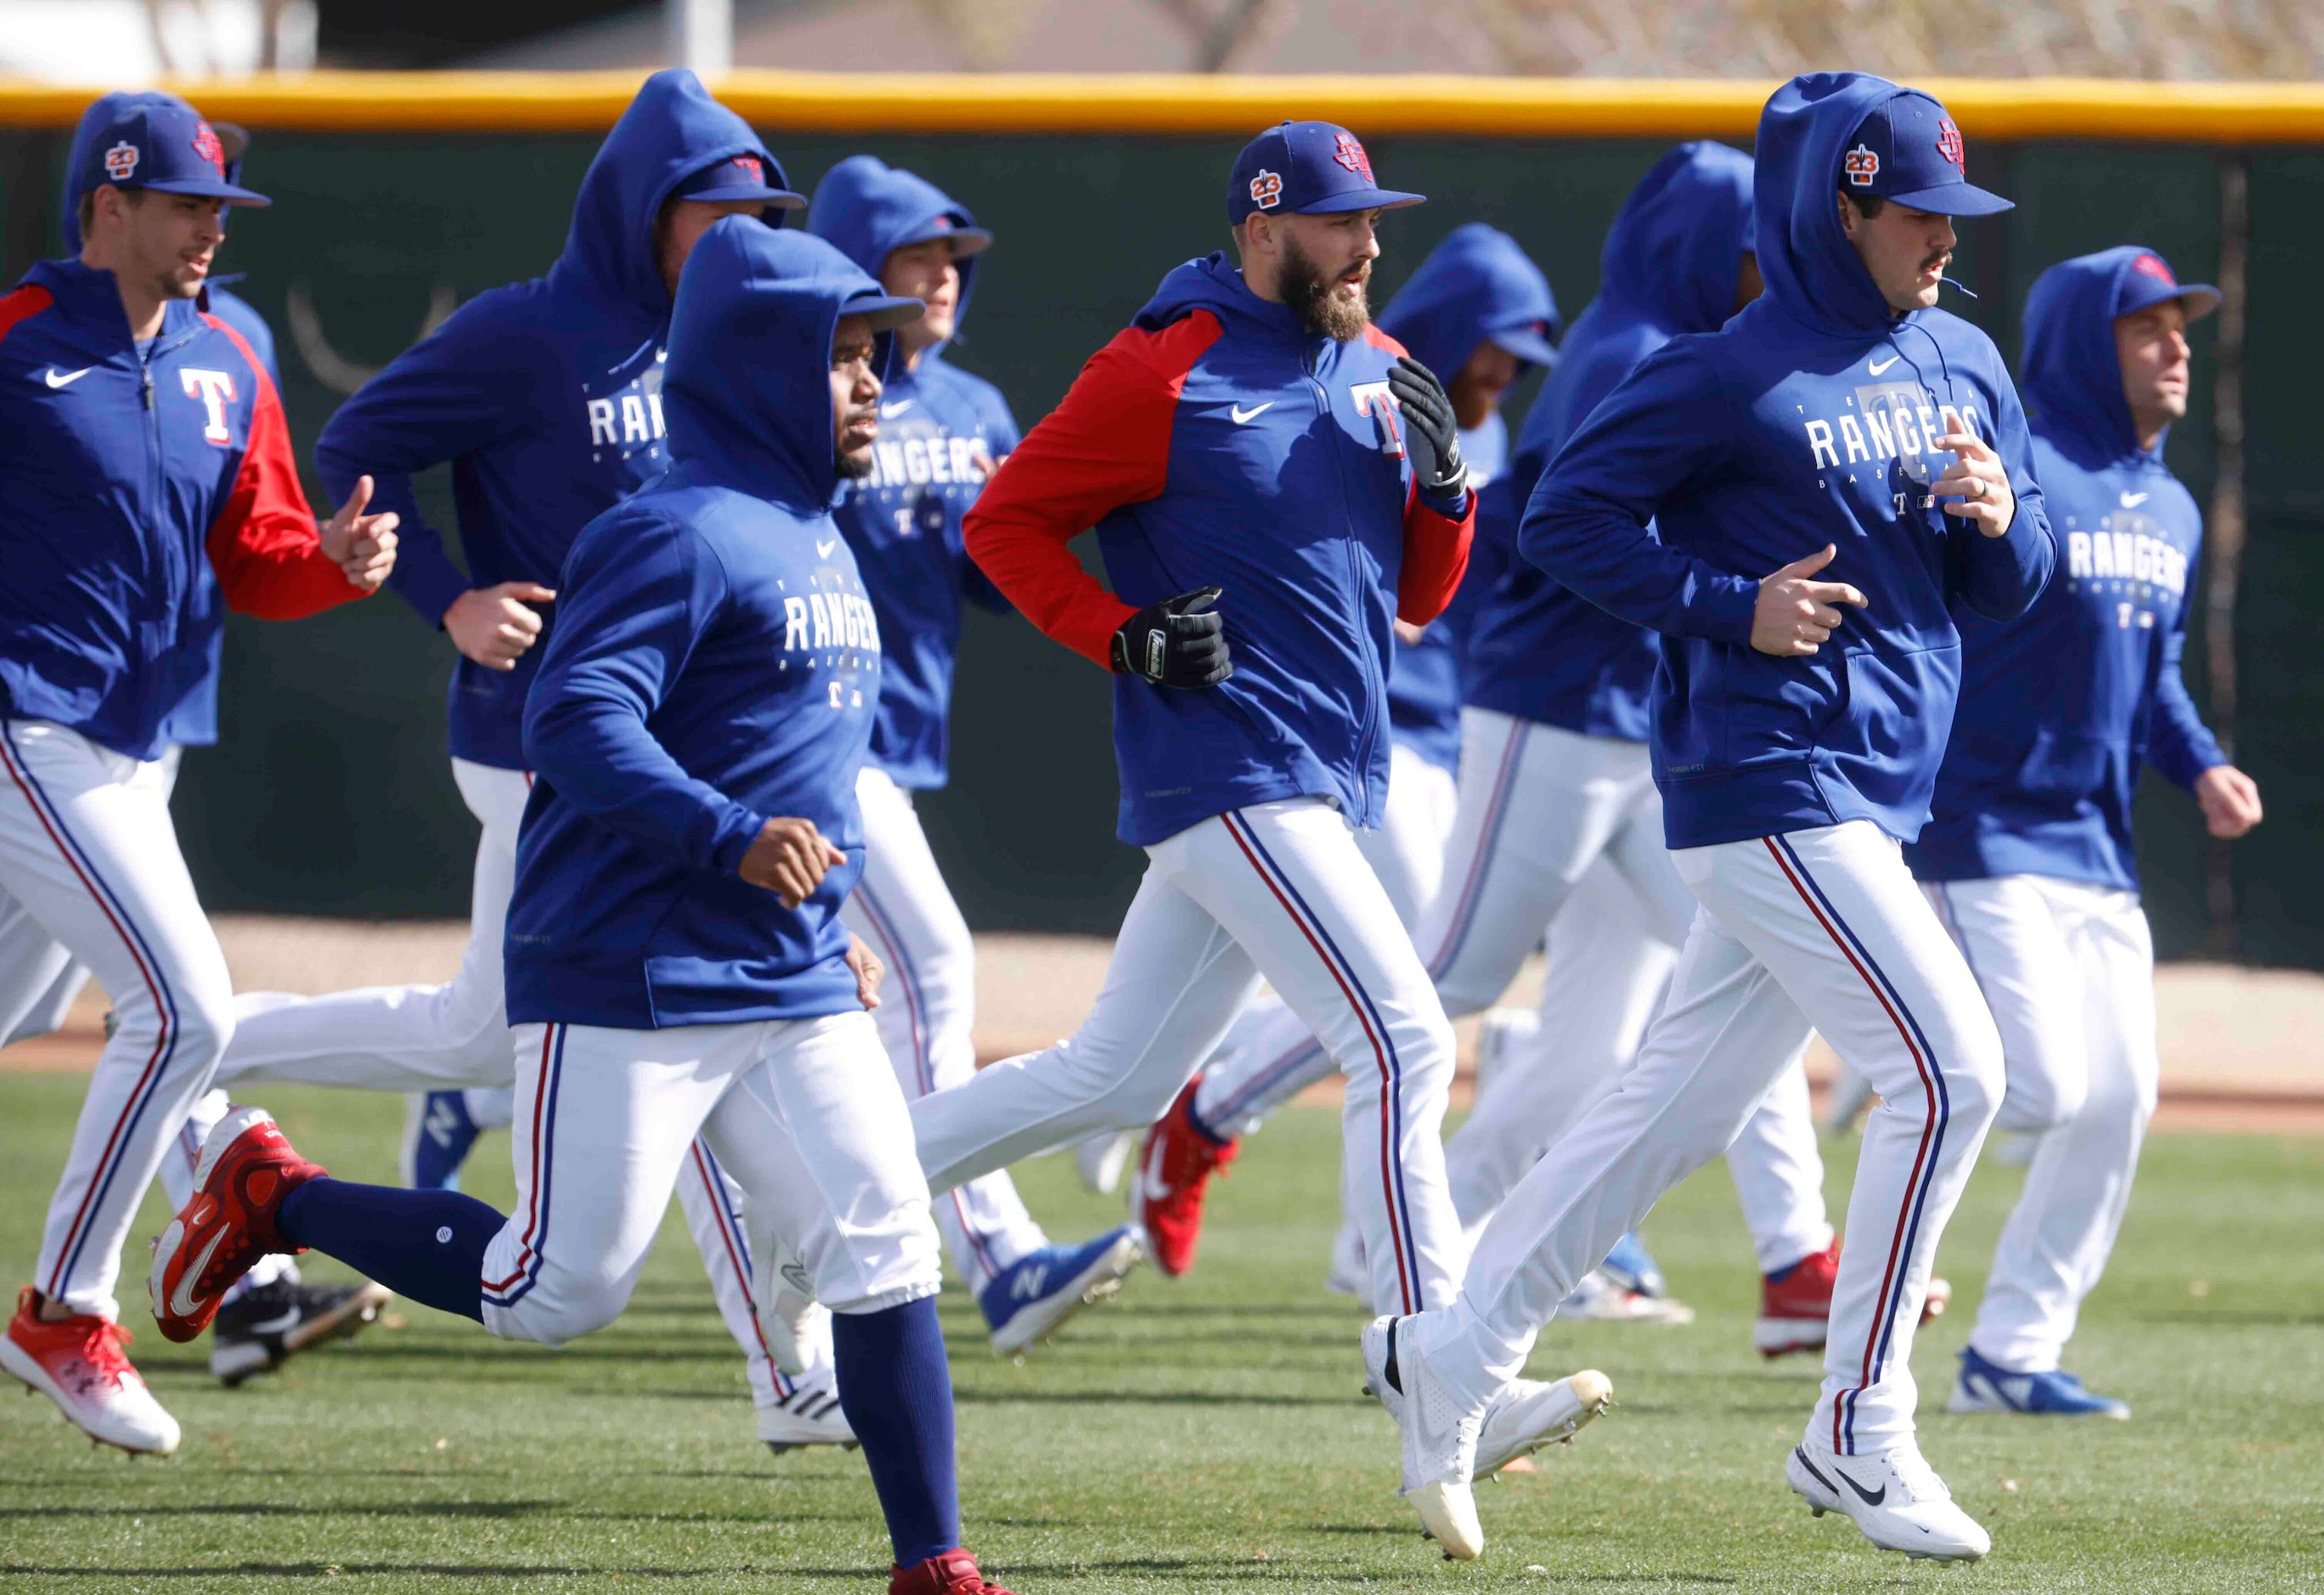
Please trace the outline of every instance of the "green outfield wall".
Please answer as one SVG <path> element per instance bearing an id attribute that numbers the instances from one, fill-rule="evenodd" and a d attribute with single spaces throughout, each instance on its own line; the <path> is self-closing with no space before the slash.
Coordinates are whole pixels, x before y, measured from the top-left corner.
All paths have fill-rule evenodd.
<path id="1" fill-rule="evenodd" d="M 2232 853 L 2232 931 L 2245 957 L 2324 967 L 2324 484 L 2314 373 L 2323 369 L 2324 115 L 2302 114 L 2289 143 L 2221 143 L 2200 124 L 2107 134 L 1984 137 L 1968 114 L 1972 176 L 2021 202 L 1967 237 L 1956 272 L 1981 298 L 1952 301 L 2015 355 L 2023 296 L 2039 269 L 2068 254 L 2135 240 L 2165 252 L 2187 280 L 2214 280 L 2222 251 L 2223 183 L 2247 173 L 2249 336 L 2242 392 L 2248 539 L 2234 614 L 2238 758 L 2263 785 L 2269 822 Z M 177 801 L 180 834 L 212 908 L 383 917 L 464 914 L 475 833 L 447 772 L 441 703 L 452 651 L 390 595 L 303 623 L 234 622 L 227 636 L 220 745 L 189 755 Z M 612 110 L 594 106 L 557 117 L 372 115 L 373 130 L 336 124 L 358 114 L 258 115 L 245 180 L 276 198 L 272 211 L 235 214 L 223 266 L 275 327 L 289 416 L 303 453 L 350 383 L 411 343 L 432 310 L 547 266 L 562 244 L 572 193 Z M 819 131 L 739 98 L 802 189 L 841 157 L 867 148 L 942 184 L 996 232 L 955 358 L 999 383 L 1028 427 L 1175 263 L 1224 244 L 1222 182 L 1255 102 L 1236 101 L 1201 129 L 1162 133 L 984 125 L 964 110 L 953 131 L 890 117 L 910 131 Z M 1111 836 L 1116 794 L 1104 677 L 1015 620 L 972 615 L 960 674 L 954 785 L 924 801 L 931 839 L 974 927 L 1104 932 L 1116 926 L 1142 861 Z M 1432 197 L 1386 224 L 1379 301 L 1452 226 L 1480 218 L 1512 232 L 1545 269 L 1569 320 L 1597 290 L 1599 244 L 1624 193 L 1671 139 L 1692 129 L 1749 141 L 1732 90 L 1711 110 L 1665 107 L 1659 121 L 1601 117 L 1613 134 L 1410 129 L 1367 139 L 1382 179 Z M 0 96 L 0 189 L 8 279 L 57 246 L 57 196 L 72 97 Z M 2184 956 L 2216 934 L 2205 891 L 2211 851 L 2184 796 L 2160 788 L 2142 795 L 2142 851 L 2160 949 Z M 2170 442 L 2172 465 L 2208 504 L 2218 470 L 2212 323 L 2195 331 L 2195 408 Z M 2204 635 L 2188 651 L 2197 702 L 2209 702 Z M 448 491 L 438 472 L 423 500 L 449 526 Z"/>

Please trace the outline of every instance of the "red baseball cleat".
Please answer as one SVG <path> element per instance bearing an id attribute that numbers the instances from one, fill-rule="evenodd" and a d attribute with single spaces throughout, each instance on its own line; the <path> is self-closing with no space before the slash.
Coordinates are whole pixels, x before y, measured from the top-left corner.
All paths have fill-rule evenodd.
<path id="1" fill-rule="evenodd" d="M 298 1156 L 263 1109 L 237 1106 L 220 1120 L 205 1141 L 195 1172 L 195 1194 L 155 1243 L 149 1287 L 152 1313 L 163 1335 L 172 1341 L 189 1341 L 208 1327 L 225 1291 L 265 1254 L 300 1250 L 281 1240 L 275 1227 L 276 1210 L 288 1192 L 327 1171 Z"/>
<path id="2" fill-rule="evenodd" d="M 964 1550 L 955 1549 L 928 1559 L 909 1569 L 893 1568 L 889 1595 L 1010 1595 L 1006 1590 L 985 1580 L 972 1555 Z"/>
<path id="3" fill-rule="evenodd" d="M 133 1453 L 170 1455 L 180 1443 L 180 1424 L 154 1398 L 121 1349 L 133 1338 L 115 1323 L 88 1314 L 58 1321 L 43 1321 L 39 1314 L 40 1296 L 29 1286 L 20 1293 L 18 1310 L 0 1341 L 0 1365 L 31 1389 L 51 1396 L 66 1418 L 97 1440 Z"/>
<path id="4" fill-rule="evenodd" d="M 1146 1231 L 1153 1261 L 1167 1276 L 1182 1277 L 1193 1266 L 1202 1228 L 1206 1185 L 1213 1174 L 1225 1169 L 1238 1155 L 1239 1139 L 1220 1141 L 1197 1125 L 1193 1112 L 1200 1075 L 1185 1086 L 1167 1114 L 1148 1131 L 1132 1191 L 1131 1217 Z"/>
<path id="5" fill-rule="evenodd" d="M 1830 1311 L 1840 1252 L 1838 1238 L 1823 1252 L 1809 1256 L 1787 1271 L 1781 1281 L 1764 1277 L 1760 1314 L 1754 1332 L 1754 1346 L 1769 1359 L 1797 1352 L 1820 1351 L 1826 1345 Z M 1931 1277 L 1918 1322 L 1923 1326 L 1946 1311 L 1951 1294 L 1950 1282 L 1941 1277 Z"/>

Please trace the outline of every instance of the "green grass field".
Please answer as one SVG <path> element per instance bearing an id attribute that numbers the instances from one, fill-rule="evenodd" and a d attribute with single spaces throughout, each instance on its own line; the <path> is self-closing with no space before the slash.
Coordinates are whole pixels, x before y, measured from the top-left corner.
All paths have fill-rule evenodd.
<path id="1" fill-rule="evenodd" d="M 1843 1519 L 1812 1520 L 1779 1473 L 1812 1398 L 1817 1369 L 1761 1363 L 1747 1340 L 1755 1286 L 1731 1188 L 1716 1165 L 1668 1198 L 1646 1232 L 1698 1321 L 1677 1330 L 1557 1325 L 1542 1341 L 1536 1375 L 1595 1364 L 1613 1376 L 1618 1406 L 1535 1475 L 1480 1490 L 1490 1546 L 1479 1564 L 1443 1563 L 1397 1498 L 1394 1429 L 1360 1389 L 1357 1309 L 1319 1288 L 1334 1212 L 1336 1118 L 1295 1109 L 1259 1136 L 1220 1193 L 1201 1268 L 1179 1283 L 1146 1273 L 1020 1367 L 992 1358 L 967 1299 L 948 1289 L 967 1537 L 988 1570 L 1018 1591 L 1600 1588 L 1847 1590 L 1937 1585 L 1992 1590 L 2236 1591 L 2324 1588 L 2324 1140 L 2163 1136 L 2153 1143 L 2113 1273 L 2088 1312 L 2071 1365 L 2137 1410 L 2129 1425 L 1926 1417 L 1924 1449 L 1997 1542 L 1987 1563 L 1949 1569 L 1876 1555 Z M 186 1429 L 175 1460 L 134 1461 L 92 1448 L 38 1398 L 0 1402 L 0 1585 L 28 1590 L 808 1590 L 875 1587 L 887 1549 L 859 1459 L 815 1452 L 772 1459 L 755 1441 L 741 1367 L 675 1217 L 625 1318 L 561 1353 L 493 1341 L 473 1324 L 424 1310 L 229 1394 L 206 1377 L 205 1349 L 161 1342 L 143 1305 L 144 1241 L 165 1222 L 156 1189 L 135 1234 L 126 1312 L 142 1368 Z M 0 1155 L 10 1279 L 25 1277 L 79 1080 L 10 1075 Z M 390 1178 L 401 1104 L 384 1098 L 284 1090 L 271 1102 L 301 1148 L 351 1178 Z M 1959 1305 L 1916 1348 L 1924 1405 L 1938 1410 L 2016 1173 L 1981 1168 L 1941 1254 Z M 1119 1210 L 1081 1194 L 1063 1158 L 1020 1171 L 1028 1201 L 1060 1236 L 1095 1231 Z M 479 1154 L 470 1188 L 507 1203 L 505 1140 Z M 1840 1192 L 1851 1148 L 1832 1148 Z"/>

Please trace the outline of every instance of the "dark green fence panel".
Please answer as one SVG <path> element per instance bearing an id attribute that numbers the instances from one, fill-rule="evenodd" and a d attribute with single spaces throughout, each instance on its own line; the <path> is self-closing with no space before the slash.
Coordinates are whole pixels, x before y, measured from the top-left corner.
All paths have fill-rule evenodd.
<path id="1" fill-rule="evenodd" d="M 441 703 L 450 650 L 391 597 L 292 626 L 236 622 L 229 633 L 222 745 L 189 757 L 179 804 L 181 829 L 206 899 L 213 908 L 388 915 L 463 913 L 473 836 L 445 765 Z M 411 341 L 438 298 L 460 298 L 545 268 L 562 244 L 572 193 L 596 143 L 584 136 L 268 134 L 253 151 L 248 175 L 278 206 L 235 216 L 227 263 L 276 329 L 293 433 L 309 444 L 340 395 L 318 372 L 383 364 Z M 2244 759 L 2265 787 L 2272 818 L 2237 856 L 2244 946 L 2255 958 L 2324 967 L 2324 770 L 2313 733 L 2324 696 L 2311 618 L 2324 604 L 2324 482 L 2310 462 L 2309 376 L 2324 360 L 2324 313 L 2313 306 L 2324 154 L 2263 151 L 2253 156 L 2249 383 L 2251 543 L 2238 616 Z M 895 137 L 862 141 L 786 136 L 770 141 L 799 187 L 862 146 L 932 177 L 998 232 L 956 358 L 1000 383 L 1029 425 L 1176 262 L 1225 244 L 1222 187 L 1235 141 L 1139 137 Z M 1015 620 L 972 615 L 960 678 L 954 786 L 923 804 L 932 838 L 973 924 L 1104 932 L 1117 924 L 1142 861 L 1111 838 L 1115 799 L 1104 678 Z M 2042 267 L 2069 254 L 2135 239 L 2163 250 L 2190 279 L 2217 267 L 2219 156 L 2208 150 L 2055 143 L 1978 148 L 1979 175 L 2022 203 L 1967 237 L 1955 273 L 1983 297 L 1950 300 L 2015 355 L 2024 293 Z M 1569 318 L 1595 293 L 1599 244 L 1620 199 L 1663 145 L 1405 137 L 1373 142 L 1382 173 L 1433 196 L 1429 206 L 1389 218 L 1376 297 L 1384 301 L 1431 245 L 1459 222 L 1482 218 L 1512 232 L 1548 272 Z M 2184 795 L 2163 788 L 2140 799 L 2150 903 L 2165 954 L 2196 950 L 2205 931 L 2202 829 Z M 1 241 L 14 272 L 55 235 L 60 134 L 0 134 Z M 2196 406 L 2169 445 L 2173 466 L 2203 499 L 2213 484 L 2209 328 L 2198 329 Z M 424 486 L 433 512 L 450 521 L 441 481 Z M 2190 651 L 2191 685 L 2203 700 L 2200 637 Z"/>

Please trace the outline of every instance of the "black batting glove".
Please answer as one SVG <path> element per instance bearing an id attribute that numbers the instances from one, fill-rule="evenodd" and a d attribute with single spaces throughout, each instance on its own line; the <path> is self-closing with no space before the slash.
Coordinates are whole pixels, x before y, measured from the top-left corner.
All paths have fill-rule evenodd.
<path id="1" fill-rule="evenodd" d="M 1421 495 L 1438 505 L 1464 500 L 1469 474 L 1459 447 L 1459 429 L 1454 410 L 1443 384 L 1428 368 L 1407 355 L 1399 357 L 1387 379 L 1405 422 L 1406 447 Z"/>
<path id="2" fill-rule="evenodd" d="M 1111 667 L 1115 672 L 1139 676 L 1158 685 L 1181 688 L 1207 687 L 1225 680 L 1233 671 L 1220 615 L 1211 609 L 1222 589 L 1213 586 L 1181 595 L 1140 610 L 1120 627 L 1112 639 Z"/>

